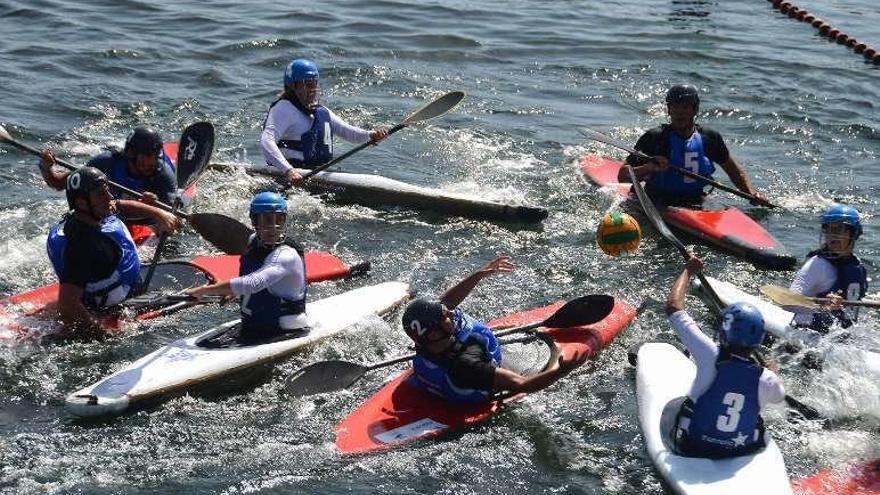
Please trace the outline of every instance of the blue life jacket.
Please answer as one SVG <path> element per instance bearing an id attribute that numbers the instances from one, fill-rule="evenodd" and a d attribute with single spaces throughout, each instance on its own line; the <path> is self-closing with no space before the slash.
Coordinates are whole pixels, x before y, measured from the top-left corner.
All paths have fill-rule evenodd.
<path id="1" fill-rule="evenodd" d="M 333 134 L 330 122 L 330 114 L 327 108 L 319 105 L 310 111 L 304 108 L 295 97 L 278 99 L 270 105 L 270 109 L 283 100 L 287 100 L 299 111 L 305 115 L 311 115 L 313 119 L 313 124 L 307 132 L 301 135 L 300 140 L 280 140 L 276 142 L 279 148 L 300 151 L 303 155 L 303 161 L 287 158 L 294 165 L 304 168 L 313 169 L 330 161 L 333 157 Z M 265 119 L 263 125 L 265 128 Z"/>
<path id="2" fill-rule="evenodd" d="M 303 270 L 304 277 L 303 285 L 306 289 L 302 299 L 296 300 L 288 300 L 272 294 L 268 288 L 242 298 L 240 306 L 242 332 L 250 334 L 261 333 L 270 333 L 280 329 L 279 318 L 284 316 L 301 314 L 305 312 L 307 285 L 304 265 Z M 252 273 L 262 267 L 266 259 L 275 250 L 260 247 L 255 236 L 251 241 L 247 250 L 240 258 L 240 266 L 239 275 L 243 276 Z M 293 240 L 287 239 L 284 244 L 296 250 L 304 263 L 304 249 Z"/>
<path id="3" fill-rule="evenodd" d="M 759 380 L 764 369 L 754 361 L 732 356 L 723 359 L 719 358 L 716 364 L 717 375 L 709 389 L 695 401 L 686 400 L 679 414 L 677 440 L 684 454 L 699 457 L 719 458 L 743 455 L 756 451 L 764 446 L 763 423 L 760 417 L 760 407 L 758 394 Z"/>
<path id="4" fill-rule="evenodd" d="M 128 158 L 122 151 L 111 151 L 112 167 L 109 173 L 107 173 L 109 180 L 138 192 L 148 192 L 151 182 L 150 178 L 144 178 L 134 177 L 129 173 L 128 166 Z M 175 168 L 172 161 L 163 150 L 160 157 L 163 169 L 160 173 L 168 175 L 172 177 L 176 176 Z M 114 191 L 111 186 L 111 190 L 117 198 L 126 199 L 138 199 L 118 191 Z M 168 201 L 160 195 L 159 201 Z"/>
<path id="5" fill-rule="evenodd" d="M 455 386 L 450 379 L 447 369 L 417 352 L 413 360 L 413 370 L 416 378 L 415 383 L 432 393 L 455 402 L 474 403 L 485 402 L 491 398 L 491 390 L 466 389 Z M 479 342 L 486 354 L 486 358 L 496 366 L 500 365 L 502 357 L 501 348 L 494 334 L 484 322 L 474 319 L 457 308 L 454 312 L 453 321 L 456 331 L 455 339 L 459 343 L 464 344 L 473 341 Z"/>
<path id="6" fill-rule="evenodd" d="M 652 173 L 646 184 L 646 190 L 651 195 L 673 195 L 698 196 L 702 194 L 705 182 L 701 180 L 686 177 L 674 171 L 671 167 L 677 167 L 709 178 L 715 172 L 715 167 L 711 160 L 706 156 L 701 135 L 696 128 L 689 138 L 685 139 L 670 129 L 668 133 L 668 157 L 670 169 L 662 173 Z"/>
<path id="7" fill-rule="evenodd" d="M 866 269 L 859 258 L 852 254 L 844 258 L 830 256 L 822 251 L 815 251 L 808 254 L 808 258 L 812 256 L 819 256 L 826 260 L 834 266 L 837 272 L 836 280 L 830 290 L 817 295 L 817 297 L 825 297 L 832 293 L 842 295 L 846 300 L 853 301 L 861 300 L 867 293 L 868 286 Z M 813 320 L 809 327 L 821 332 L 827 332 L 832 325 L 837 322 L 844 328 L 851 326 L 858 317 L 858 308 L 852 308 L 851 313 L 842 310 L 817 312 L 813 314 Z"/>
<path id="8" fill-rule="evenodd" d="M 82 301 L 85 306 L 94 309 L 106 308 L 121 303 L 140 281 L 140 262 L 135 244 L 127 228 L 118 217 L 111 215 L 101 221 L 98 227 L 103 235 L 107 236 L 119 247 L 121 254 L 116 268 L 107 278 L 86 284 L 82 297 Z M 66 218 L 51 228 L 47 240 L 47 251 L 55 272 L 59 279 L 64 272 L 64 255 L 68 240 L 64 232 Z"/>

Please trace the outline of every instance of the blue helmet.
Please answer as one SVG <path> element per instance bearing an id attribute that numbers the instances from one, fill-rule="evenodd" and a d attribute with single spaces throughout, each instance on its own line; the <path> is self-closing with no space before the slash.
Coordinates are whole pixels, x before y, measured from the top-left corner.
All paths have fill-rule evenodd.
<path id="1" fill-rule="evenodd" d="M 721 331 L 727 343 L 732 346 L 749 348 L 758 346 L 762 342 L 764 334 L 764 319 L 761 313 L 754 305 L 743 302 L 738 302 L 726 307 L 722 313 Z"/>
<path id="2" fill-rule="evenodd" d="M 687 103 L 694 107 L 696 113 L 699 109 L 700 100 L 698 92 L 695 87 L 688 85 L 673 85 L 668 91 L 665 98 L 667 104 Z"/>
<path id="3" fill-rule="evenodd" d="M 254 197 L 250 204 L 249 213 L 252 218 L 256 214 L 276 212 L 287 213 L 288 207 L 286 199 L 276 192 L 261 192 Z"/>
<path id="4" fill-rule="evenodd" d="M 284 86 L 286 87 L 296 82 L 320 78 L 318 67 L 313 61 L 306 59 L 295 59 L 289 63 L 284 73 Z"/>
<path id="5" fill-rule="evenodd" d="M 822 215 L 821 222 L 822 226 L 834 223 L 843 223 L 850 226 L 853 230 L 854 239 L 858 239 L 861 235 L 863 231 L 858 211 L 853 207 L 835 203 Z"/>

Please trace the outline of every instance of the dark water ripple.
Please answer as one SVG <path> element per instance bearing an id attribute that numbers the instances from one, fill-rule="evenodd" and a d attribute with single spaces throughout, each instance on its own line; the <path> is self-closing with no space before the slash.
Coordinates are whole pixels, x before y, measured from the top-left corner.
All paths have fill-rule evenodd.
<path id="1" fill-rule="evenodd" d="M 17 493 L 462 493 L 666 493 L 647 457 L 638 427 L 632 371 L 626 363 L 626 347 L 654 336 L 670 336 L 662 314 L 666 291 L 678 269 L 677 253 L 653 235 L 646 236 L 639 256 L 611 260 L 595 248 L 595 225 L 615 201 L 587 185 L 574 166 L 586 152 L 620 153 L 582 140 L 574 128 L 586 124 L 631 142 L 645 129 L 666 119 L 662 98 L 669 84 L 687 80 L 702 93 L 701 122 L 720 131 L 763 191 L 792 210 L 787 213 L 750 208 L 733 198 L 718 197 L 754 215 L 800 257 L 817 243 L 816 217 L 833 198 L 856 204 L 865 214 L 866 232 L 858 247 L 872 274 L 878 265 L 877 219 L 880 69 L 760 2 L 610 0 L 599 4 L 568 1 L 475 3 L 462 1 L 204 2 L 9 0 L 0 3 L 0 121 L 15 137 L 38 146 L 49 145 L 79 164 L 108 143 L 120 144 L 131 127 L 143 121 L 156 125 L 170 140 L 192 121 L 209 118 L 218 128 L 216 159 L 260 163 L 257 135 L 267 107 L 279 89 L 284 65 L 295 56 L 312 56 L 321 64 L 323 101 L 351 122 L 365 126 L 397 122 L 418 106 L 448 90 L 463 89 L 470 95 L 455 112 L 421 130 L 409 130 L 345 163 L 343 170 L 380 173 L 412 182 L 549 207 L 552 215 L 538 228 L 333 204 L 297 193 L 292 196 L 293 230 L 311 248 L 332 250 L 347 260 L 372 259 L 371 278 L 317 286 L 316 299 L 367 283 L 404 278 L 422 293 L 436 293 L 500 251 L 515 256 L 517 273 L 486 280 L 466 303 L 471 312 L 491 317 L 583 293 L 607 292 L 645 306 L 638 322 L 592 364 L 546 392 L 532 396 L 484 426 L 382 455 L 344 458 L 332 450 L 333 426 L 382 384 L 388 376 L 374 373 L 349 391 L 315 399 L 291 400 L 283 391 L 284 378 L 299 367 L 324 358 L 371 362 L 407 351 L 395 320 L 370 319 L 359 331 L 320 344 L 241 386 L 204 396 L 176 398 L 161 406 L 108 421 L 76 422 L 61 409 L 64 396 L 170 341 L 233 317 L 233 309 L 203 308 L 130 330 L 126 336 L 101 344 L 0 347 L 0 492 Z M 789 421 L 781 411 L 768 419 L 793 474 L 799 475 L 848 460 L 878 456 L 878 385 L 862 378 L 853 358 L 835 359 L 824 373 L 803 370 L 799 358 L 778 354 L 791 393 L 838 419 L 828 428 Z M 44 253 L 45 231 L 66 210 L 62 197 L 41 185 L 34 158 L 3 147 L 0 164 L 0 295 L 11 294 L 52 280 Z M 199 211 L 221 211 L 244 220 L 248 196 L 266 183 L 240 174 L 210 172 L 200 184 Z M 880 43 L 880 10 L 868 0 L 802 1 L 797 3 L 877 47 Z M 713 274 L 753 290 L 766 283 L 786 283 L 791 273 L 765 273 L 726 255 L 697 247 Z M 868 314 L 857 332 L 859 342 L 878 347 L 876 315 Z M 180 236 L 176 256 L 192 256 L 206 249 L 192 233 Z M 709 317 L 695 298 L 688 301 L 700 318 Z"/>

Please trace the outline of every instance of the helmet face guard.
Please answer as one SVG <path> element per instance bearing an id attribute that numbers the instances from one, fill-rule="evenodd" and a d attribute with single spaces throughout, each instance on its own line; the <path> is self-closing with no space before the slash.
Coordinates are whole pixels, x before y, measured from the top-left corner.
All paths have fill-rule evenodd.
<path id="1" fill-rule="evenodd" d="M 154 163 L 152 159 L 148 166 L 142 166 L 151 172 L 158 171 L 162 165 L 162 159 L 163 141 L 160 135 L 156 130 L 146 127 L 136 127 L 126 139 L 124 150 L 136 172 L 142 173 L 147 170 L 141 170 L 141 166 L 139 166 L 139 157 L 153 157 Z"/>
<path id="2" fill-rule="evenodd" d="M 823 215 L 821 221 L 822 227 L 820 235 L 820 247 L 832 256 L 848 256 L 852 251 L 856 241 L 863 232 L 859 213 L 854 207 L 834 203 Z"/>
<path id="3" fill-rule="evenodd" d="M 696 114 L 699 110 L 700 101 L 698 92 L 695 87 L 688 85 L 675 85 L 670 88 L 667 93 L 665 99 L 667 105 L 678 104 L 688 104 L 692 106 Z"/>
<path id="4" fill-rule="evenodd" d="M 255 230 L 256 236 L 261 245 L 267 247 L 271 247 L 279 245 L 284 242 L 286 235 L 287 214 L 283 212 L 265 212 L 251 215 L 251 220 Z"/>

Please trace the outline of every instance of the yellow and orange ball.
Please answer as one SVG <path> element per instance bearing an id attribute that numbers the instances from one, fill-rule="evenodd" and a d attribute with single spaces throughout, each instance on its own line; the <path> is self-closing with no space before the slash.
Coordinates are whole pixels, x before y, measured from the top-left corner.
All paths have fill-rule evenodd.
<path id="1" fill-rule="evenodd" d="M 625 253 L 633 253 L 638 249 L 641 239 L 641 230 L 637 221 L 631 216 L 625 213 L 613 211 L 606 214 L 600 223 L 597 232 L 597 242 L 604 253 L 615 256 Z"/>

